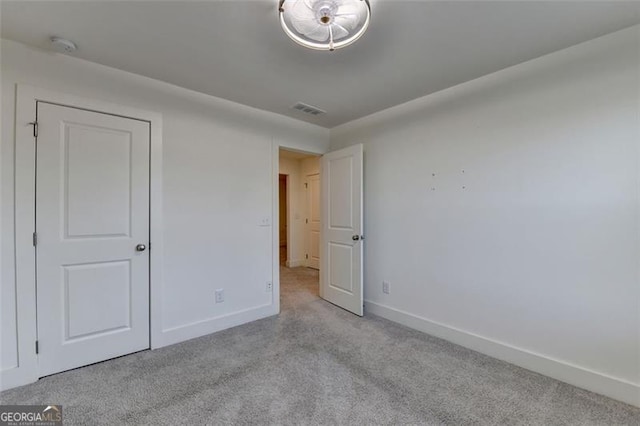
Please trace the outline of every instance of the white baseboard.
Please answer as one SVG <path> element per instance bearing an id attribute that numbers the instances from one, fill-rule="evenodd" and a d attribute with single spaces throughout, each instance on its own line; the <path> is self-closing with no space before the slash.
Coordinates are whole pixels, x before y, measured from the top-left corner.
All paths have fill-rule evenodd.
<path id="1" fill-rule="evenodd" d="M 2 391 L 35 382 L 38 380 L 37 373 L 35 373 L 33 368 L 29 368 L 17 366 L 0 371 L 0 391 Z"/>
<path id="2" fill-rule="evenodd" d="M 371 301 L 365 301 L 365 312 L 373 314 L 468 348 L 493 357 L 570 384 L 636 406 L 640 407 L 640 385 L 574 365 L 501 342 L 493 340 L 390 307 Z"/>
<path id="3" fill-rule="evenodd" d="M 201 321 L 180 326 L 165 330 L 161 334 L 158 344 L 154 345 L 153 349 L 159 348 L 195 338 L 253 321 L 278 314 L 278 307 L 272 303 L 271 303 L 229 314 L 208 319 Z M 37 365 L 21 366 L 18 366 L 0 371 L 0 391 L 9 389 L 38 381 Z"/>
<path id="4" fill-rule="evenodd" d="M 163 330 L 158 344 L 153 347 L 154 349 L 178 343 L 236 326 L 278 314 L 276 305 L 272 303 L 267 304 L 220 316 Z"/>

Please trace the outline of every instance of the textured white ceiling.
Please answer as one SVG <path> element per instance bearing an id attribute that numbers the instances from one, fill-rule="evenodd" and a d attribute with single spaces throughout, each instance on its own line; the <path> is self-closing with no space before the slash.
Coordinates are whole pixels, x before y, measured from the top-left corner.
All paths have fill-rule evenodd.
<path id="1" fill-rule="evenodd" d="M 280 29 L 276 9 L 277 1 L 69 1 L 3 1 L 1 5 L 1 37 L 49 49 L 48 38 L 55 34 L 77 42 L 79 49 L 74 56 L 168 82 L 191 89 L 327 127 L 331 127 L 498 70 L 640 22 L 640 2 L 527 1 L 372 1 L 372 22 L 368 31 L 356 44 L 335 52 L 309 51 L 293 43 Z M 298 100 L 326 110 L 326 115 L 314 117 L 289 109 Z"/>

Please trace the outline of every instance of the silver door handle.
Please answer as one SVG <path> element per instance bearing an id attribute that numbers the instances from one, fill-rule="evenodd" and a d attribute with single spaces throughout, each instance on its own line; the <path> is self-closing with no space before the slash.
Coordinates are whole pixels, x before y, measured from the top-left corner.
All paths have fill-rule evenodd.
<path id="1" fill-rule="evenodd" d="M 135 251 L 142 252 L 146 250 L 146 245 L 142 244 L 138 244 L 135 249 L 137 250 Z"/>
<path id="2" fill-rule="evenodd" d="M 360 240 L 360 236 L 358 235 L 353 235 L 352 238 L 353 241 L 357 241 Z"/>

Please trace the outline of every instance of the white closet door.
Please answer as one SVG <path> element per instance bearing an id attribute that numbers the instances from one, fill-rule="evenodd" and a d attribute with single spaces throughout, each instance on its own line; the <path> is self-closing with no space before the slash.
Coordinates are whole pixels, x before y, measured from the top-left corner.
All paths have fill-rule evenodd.
<path id="1" fill-rule="evenodd" d="M 40 377 L 149 348 L 149 123 L 80 109 L 39 102 L 37 108 L 39 133 L 37 139 L 36 212 L 37 305 Z"/>

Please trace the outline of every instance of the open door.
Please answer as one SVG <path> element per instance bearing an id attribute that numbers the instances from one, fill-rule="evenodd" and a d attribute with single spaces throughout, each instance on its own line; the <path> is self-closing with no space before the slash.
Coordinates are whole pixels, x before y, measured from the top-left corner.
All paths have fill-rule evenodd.
<path id="1" fill-rule="evenodd" d="M 320 279 L 320 294 L 322 298 L 359 316 L 363 315 L 363 237 L 362 233 L 363 217 L 363 146 L 359 144 L 344 149 L 326 154 L 322 158 L 322 244 Z"/>

